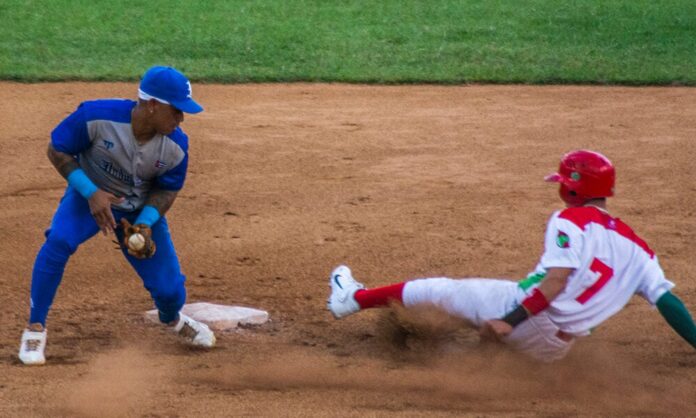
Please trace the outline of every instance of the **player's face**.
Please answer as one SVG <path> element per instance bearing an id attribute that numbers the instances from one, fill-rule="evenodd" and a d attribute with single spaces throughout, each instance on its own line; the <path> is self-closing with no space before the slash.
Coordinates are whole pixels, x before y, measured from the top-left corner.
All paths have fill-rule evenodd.
<path id="1" fill-rule="evenodd" d="M 184 120 L 184 116 L 182 111 L 170 105 L 157 102 L 156 101 L 152 115 L 152 123 L 159 134 L 167 135 L 173 132 Z"/>

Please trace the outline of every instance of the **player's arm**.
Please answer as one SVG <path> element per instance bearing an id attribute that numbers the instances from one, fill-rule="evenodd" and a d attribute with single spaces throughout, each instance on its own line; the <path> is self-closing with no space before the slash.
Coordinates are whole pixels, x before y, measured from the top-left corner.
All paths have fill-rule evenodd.
<path id="1" fill-rule="evenodd" d="M 658 299 L 656 306 L 661 314 L 672 328 L 693 347 L 696 348 L 696 326 L 688 310 L 679 298 L 668 290 L 667 292 Z"/>
<path id="2" fill-rule="evenodd" d="M 546 309 L 549 305 L 566 287 L 568 280 L 574 269 L 568 268 L 549 268 L 545 278 L 537 288 L 516 308 L 500 319 L 489 320 L 482 327 L 480 332 L 482 337 L 490 339 L 499 340 L 512 332 L 513 328 L 528 318 L 541 312 Z"/>
<path id="3" fill-rule="evenodd" d="M 158 210 L 161 217 L 170 209 L 174 202 L 178 194 L 178 191 L 157 189 L 151 191 L 149 198 L 146 200 L 146 205 L 152 206 Z"/>
<path id="4" fill-rule="evenodd" d="M 71 155 L 56 150 L 51 143 L 49 143 L 47 153 L 48 158 L 53 165 L 59 173 L 67 180 L 69 176 L 74 170 L 79 169 L 79 165 L 76 159 Z"/>
<path id="5" fill-rule="evenodd" d="M 188 164 L 188 157 L 185 144 L 187 139 L 183 133 L 181 133 L 180 144 L 184 144 L 183 148 L 179 148 L 180 152 L 179 159 L 173 167 L 163 174 L 156 178 L 144 206 L 134 223 L 150 227 L 171 208 L 177 196 L 179 191 L 183 188 L 186 176 Z"/>
<path id="6" fill-rule="evenodd" d="M 549 302 L 556 298 L 566 288 L 569 276 L 573 273 L 574 269 L 570 268 L 549 268 L 545 278 L 537 288 L 536 290 L 540 291 Z"/>
<path id="7" fill-rule="evenodd" d="M 47 153 L 48 158 L 56 169 L 68 182 L 73 187 L 88 201 L 91 213 L 100 229 L 105 235 L 116 227 L 115 220 L 111 211 L 111 203 L 120 203 L 123 199 L 119 198 L 108 192 L 101 190 L 91 181 L 80 167 L 75 157 L 67 153 L 56 150 L 51 142 L 49 143 Z"/>
<path id="8" fill-rule="evenodd" d="M 145 203 L 145 205 L 138 216 L 134 224 L 142 226 L 143 225 L 149 228 L 161 218 L 172 206 L 178 194 L 178 190 L 166 190 L 158 188 L 154 188 L 150 193 Z"/>

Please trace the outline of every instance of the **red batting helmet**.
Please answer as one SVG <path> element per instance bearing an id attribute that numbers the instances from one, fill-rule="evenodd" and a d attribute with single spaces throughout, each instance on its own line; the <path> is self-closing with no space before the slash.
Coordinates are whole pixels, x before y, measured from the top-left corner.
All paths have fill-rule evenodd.
<path id="1" fill-rule="evenodd" d="M 600 153 L 587 150 L 578 150 L 567 153 L 561 160 L 558 172 L 545 177 L 545 181 L 561 183 L 559 193 L 562 199 L 570 206 L 581 206 L 588 200 L 595 198 L 601 198 L 614 196 L 615 170 L 610 160 Z"/>

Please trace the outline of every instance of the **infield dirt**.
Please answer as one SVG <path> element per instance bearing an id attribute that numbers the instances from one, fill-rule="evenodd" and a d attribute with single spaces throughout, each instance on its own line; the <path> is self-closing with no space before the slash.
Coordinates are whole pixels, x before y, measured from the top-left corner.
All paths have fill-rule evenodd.
<path id="1" fill-rule="evenodd" d="M 617 168 L 617 192 L 609 210 L 632 226 L 655 250 L 668 277 L 676 283 L 675 293 L 696 313 L 696 274 L 693 245 L 696 235 L 696 94 L 689 88 L 478 86 L 376 86 L 320 84 L 196 85 L 193 92 L 206 111 L 183 121 L 191 141 L 188 182 L 167 217 L 187 280 L 189 301 L 248 306 L 269 311 L 269 324 L 218 335 L 218 346 L 210 352 L 187 349 L 171 334 L 142 318 L 153 305 L 141 282 L 108 238 L 98 235 L 82 246 L 70 261 L 48 322 L 47 366 L 24 368 L 17 359 L 19 339 L 27 318 L 32 265 L 65 184 L 45 156 L 51 129 L 83 100 L 105 97 L 135 97 L 136 84 L 67 83 L 23 84 L 0 82 L 0 237 L 0 330 L 0 416 L 122 416 L 165 417 L 234 416 L 695 416 L 696 412 L 696 353 L 668 327 L 659 314 L 640 298 L 577 344 L 567 359 L 547 366 L 529 362 L 498 347 L 480 346 L 474 331 L 459 328 L 431 313 L 419 315 L 416 328 L 401 311 L 374 310 L 335 322 L 325 307 L 328 274 L 337 263 L 350 264 L 356 277 L 370 287 L 418 277 L 494 277 L 519 279 L 532 269 L 541 253 L 545 221 L 561 205 L 555 187 L 542 181 L 566 151 L 588 147 L 610 156 Z"/>

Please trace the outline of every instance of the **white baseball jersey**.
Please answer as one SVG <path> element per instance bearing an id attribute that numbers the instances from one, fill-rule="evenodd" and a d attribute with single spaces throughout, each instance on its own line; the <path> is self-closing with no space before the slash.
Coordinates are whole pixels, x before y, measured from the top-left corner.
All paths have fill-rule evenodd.
<path id="1" fill-rule="evenodd" d="M 545 270 L 552 268 L 571 268 L 575 270 L 569 277 L 566 289 L 552 301 L 548 310 L 549 317 L 561 330 L 576 335 L 586 335 L 595 327 L 622 309 L 634 294 L 638 294 L 654 305 L 661 296 L 675 285 L 666 279 L 654 253 L 644 241 L 634 233 L 632 229 L 619 219 L 598 208 L 589 206 L 564 209 L 553 214 L 548 224 L 545 240 L 545 251 L 540 260 L 540 267 Z"/>

